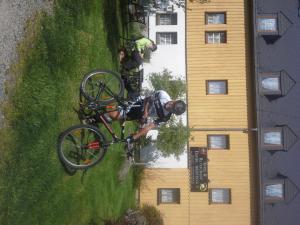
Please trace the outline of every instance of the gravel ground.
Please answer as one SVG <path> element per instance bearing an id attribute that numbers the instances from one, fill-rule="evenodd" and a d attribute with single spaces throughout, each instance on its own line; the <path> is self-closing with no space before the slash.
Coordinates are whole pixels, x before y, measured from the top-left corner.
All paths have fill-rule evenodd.
<path id="1" fill-rule="evenodd" d="M 4 82 L 9 79 L 10 75 L 9 73 L 10 65 L 16 61 L 18 56 L 16 50 L 17 43 L 21 40 L 24 34 L 24 26 L 26 22 L 35 12 L 40 11 L 45 11 L 49 13 L 51 12 L 53 0 L 0 0 L 0 102 L 5 100 L 4 86 Z M 4 119 L 2 112 L 0 110 L 0 127 L 2 127 Z"/>

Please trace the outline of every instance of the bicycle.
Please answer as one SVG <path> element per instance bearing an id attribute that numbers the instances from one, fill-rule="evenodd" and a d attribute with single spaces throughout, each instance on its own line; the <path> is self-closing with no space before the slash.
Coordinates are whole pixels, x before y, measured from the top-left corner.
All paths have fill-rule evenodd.
<path id="1" fill-rule="evenodd" d="M 86 74 L 83 79 L 80 86 L 80 91 L 85 101 L 81 103 L 78 111 L 81 121 L 88 121 L 96 116 L 100 120 L 97 122 L 93 122 L 90 124 L 83 124 L 75 125 L 67 129 L 60 134 L 58 139 L 57 148 L 59 160 L 69 167 L 77 170 L 80 169 L 86 169 L 96 165 L 102 160 L 106 153 L 109 146 L 118 143 L 125 143 L 126 153 L 128 159 L 134 164 L 133 146 L 128 144 L 125 138 L 125 125 L 126 119 L 123 120 L 121 124 L 121 136 L 118 137 L 106 119 L 104 114 L 113 110 L 117 110 L 121 109 L 127 112 L 133 107 L 141 107 L 143 106 L 138 104 L 140 99 L 136 99 L 135 101 L 128 101 L 123 97 L 124 91 L 124 85 L 118 74 L 107 70 L 95 70 Z M 102 123 L 112 138 L 112 140 L 108 141 L 101 131 L 96 127 L 98 123 Z"/>

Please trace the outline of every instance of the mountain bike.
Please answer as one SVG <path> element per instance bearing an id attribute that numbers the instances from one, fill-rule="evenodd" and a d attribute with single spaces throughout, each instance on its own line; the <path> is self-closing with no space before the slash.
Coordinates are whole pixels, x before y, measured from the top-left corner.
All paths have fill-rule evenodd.
<path id="1" fill-rule="evenodd" d="M 126 113 L 133 107 L 143 107 L 139 98 L 134 101 L 128 101 L 123 97 L 124 91 L 124 85 L 119 75 L 111 71 L 105 70 L 95 70 L 86 74 L 83 79 L 80 86 L 80 91 L 85 101 L 81 103 L 78 112 L 81 121 L 85 121 L 85 124 L 80 124 L 72 126 L 61 133 L 58 138 L 57 147 L 58 156 L 61 162 L 70 168 L 77 169 L 86 169 L 95 165 L 101 161 L 105 155 L 110 145 L 118 143 L 125 143 L 125 151 L 128 159 L 134 164 L 133 146 L 127 143 L 125 136 L 125 127 L 126 117 L 121 123 L 121 134 L 119 138 L 105 117 L 105 113 L 116 110 L 122 110 Z M 103 124 L 111 137 L 111 141 L 107 139 L 97 126 L 99 123 Z M 97 116 L 98 121 L 89 122 L 89 121 Z"/>

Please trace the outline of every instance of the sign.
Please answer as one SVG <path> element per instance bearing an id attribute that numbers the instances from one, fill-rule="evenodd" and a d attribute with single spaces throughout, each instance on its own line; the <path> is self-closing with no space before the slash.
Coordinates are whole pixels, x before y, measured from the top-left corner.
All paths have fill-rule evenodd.
<path id="1" fill-rule="evenodd" d="M 207 148 L 205 147 L 191 147 L 189 153 L 189 162 L 190 178 L 190 182 L 191 192 L 207 192 L 208 190 L 208 170 L 207 161 L 208 163 L 207 154 Z"/>

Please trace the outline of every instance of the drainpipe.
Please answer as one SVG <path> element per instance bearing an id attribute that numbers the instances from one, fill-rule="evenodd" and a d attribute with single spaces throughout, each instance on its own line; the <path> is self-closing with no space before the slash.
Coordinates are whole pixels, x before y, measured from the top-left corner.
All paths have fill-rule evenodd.
<path id="1" fill-rule="evenodd" d="M 253 132 L 257 132 L 258 130 L 258 128 L 191 128 L 190 131 L 234 131 L 246 133 Z"/>

